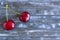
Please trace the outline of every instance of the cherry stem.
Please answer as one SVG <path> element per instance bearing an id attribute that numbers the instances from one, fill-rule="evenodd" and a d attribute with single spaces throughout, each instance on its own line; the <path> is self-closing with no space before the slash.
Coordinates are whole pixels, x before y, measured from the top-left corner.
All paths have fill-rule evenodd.
<path id="1" fill-rule="evenodd" d="M 15 11 L 9 7 L 8 7 L 12 12 L 16 14 L 21 14 Z"/>
<path id="2" fill-rule="evenodd" d="M 6 19 L 8 22 L 8 10 L 10 9 L 13 13 L 21 15 L 21 14 L 15 11 L 11 8 L 9 6 L 7 0 L 6 1 L 7 5 L 6 3 Z"/>
<path id="3" fill-rule="evenodd" d="M 8 4 L 6 4 L 6 19 L 8 22 Z"/>

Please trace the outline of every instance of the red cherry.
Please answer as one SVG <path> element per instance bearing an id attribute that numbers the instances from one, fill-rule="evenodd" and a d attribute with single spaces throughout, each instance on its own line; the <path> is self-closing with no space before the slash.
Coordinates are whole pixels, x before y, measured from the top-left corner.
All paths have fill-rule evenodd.
<path id="1" fill-rule="evenodd" d="M 9 30 L 10 30 L 14 29 L 15 25 L 15 24 L 13 20 L 9 20 L 3 24 L 4 28 L 4 29 Z"/>
<path id="2" fill-rule="evenodd" d="M 23 22 L 25 22 L 29 21 L 30 17 L 30 13 L 25 11 L 21 13 L 23 14 L 19 16 L 19 20 Z"/>

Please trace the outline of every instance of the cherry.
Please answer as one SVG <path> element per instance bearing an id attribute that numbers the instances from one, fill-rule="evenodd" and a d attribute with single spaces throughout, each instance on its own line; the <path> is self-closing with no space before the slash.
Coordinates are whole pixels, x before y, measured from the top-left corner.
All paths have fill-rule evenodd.
<path id="1" fill-rule="evenodd" d="M 22 12 L 23 13 L 19 16 L 19 20 L 23 22 L 28 22 L 30 18 L 30 13 L 26 11 Z"/>
<path id="2" fill-rule="evenodd" d="M 15 24 L 13 20 L 9 20 L 3 24 L 4 28 L 4 29 L 9 30 L 10 30 L 14 29 L 15 25 Z"/>

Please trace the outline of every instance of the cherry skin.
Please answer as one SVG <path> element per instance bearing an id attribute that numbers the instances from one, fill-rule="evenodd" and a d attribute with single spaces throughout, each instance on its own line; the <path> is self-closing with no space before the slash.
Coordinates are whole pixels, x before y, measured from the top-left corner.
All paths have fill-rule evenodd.
<path id="1" fill-rule="evenodd" d="M 3 24 L 4 28 L 4 29 L 9 30 L 11 30 L 15 28 L 15 24 L 13 20 L 9 20 Z"/>
<path id="2" fill-rule="evenodd" d="M 22 12 L 23 13 L 19 16 L 19 20 L 23 22 L 28 22 L 30 18 L 30 13 L 26 11 Z"/>

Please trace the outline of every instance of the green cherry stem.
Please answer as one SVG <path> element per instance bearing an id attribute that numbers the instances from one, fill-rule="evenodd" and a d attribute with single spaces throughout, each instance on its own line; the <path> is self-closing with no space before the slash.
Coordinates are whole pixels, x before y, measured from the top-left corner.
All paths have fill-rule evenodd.
<path id="1" fill-rule="evenodd" d="M 8 9 L 12 11 L 12 12 L 16 14 L 21 14 L 17 12 L 12 9 L 13 8 L 8 7 Z"/>
<path id="2" fill-rule="evenodd" d="M 6 19 L 8 22 L 8 4 L 6 4 Z"/>

